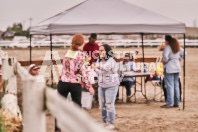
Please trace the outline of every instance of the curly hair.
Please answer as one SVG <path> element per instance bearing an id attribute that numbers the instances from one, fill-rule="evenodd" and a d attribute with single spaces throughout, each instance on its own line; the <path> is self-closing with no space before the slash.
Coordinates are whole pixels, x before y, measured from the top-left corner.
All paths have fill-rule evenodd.
<path id="1" fill-rule="evenodd" d="M 111 48 L 108 44 L 103 44 L 105 45 L 100 45 L 104 47 L 106 52 L 105 58 L 106 62 L 109 58 L 111 58 L 115 59 L 113 52 Z M 102 59 L 102 57 L 101 59 L 99 55 L 99 61 L 103 60 Z"/>
<path id="2" fill-rule="evenodd" d="M 81 34 L 75 34 L 72 39 L 71 45 L 72 44 L 77 44 L 82 45 L 84 42 L 84 36 Z"/>
<path id="3" fill-rule="evenodd" d="M 180 51 L 180 45 L 177 39 L 176 38 L 172 38 L 169 44 L 171 48 L 173 53 L 175 54 Z"/>

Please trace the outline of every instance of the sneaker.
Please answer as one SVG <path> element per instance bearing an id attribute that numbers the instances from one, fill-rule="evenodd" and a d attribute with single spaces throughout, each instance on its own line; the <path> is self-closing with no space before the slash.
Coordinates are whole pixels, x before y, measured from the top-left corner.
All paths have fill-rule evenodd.
<path id="1" fill-rule="evenodd" d="M 107 127 L 108 125 L 107 121 L 106 124 L 104 121 L 101 125 L 104 127 Z"/>
<path id="2" fill-rule="evenodd" d="M 173 107 L 178 108 L 180 106 L 178 105 L 173 105 Z"/>
<path id="3" fill-rule="evenodd" d="M 169 106 L 165 104 L 166 105 L 159 106 L 162 108 L 172 108 L 172 106 Z"/>
<path id="4" fill-rule="evenodd" d="M 105 127 L 110 130 L 116 129 L 115 128 L 115 126 L 113 124 L 109 124 L 109 125 Z"/>

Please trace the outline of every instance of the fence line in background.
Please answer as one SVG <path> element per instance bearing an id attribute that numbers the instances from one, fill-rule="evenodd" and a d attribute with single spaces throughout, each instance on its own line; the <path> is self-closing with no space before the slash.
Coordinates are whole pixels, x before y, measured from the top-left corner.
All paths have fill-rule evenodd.
<path id="1" fill-rule="evenodd" d="M 131 46 L 136 47 L 141 47 L 141 40 L 123 39 L 119 39 L 115 40 L 97 40 L 97 43 L 99 43 L 99 45 L 104 44 L 108 44 L 113 47 L 127 47 Z M 21 41 L 15 41 L 5 40 L 1 40 L 0 43 L 0 47 L 11 48 L 16 48 L 14 47 L 23 48 L 27 48 L 31 45 L 30 44 L 29 40 Z M 163 39 L 157 39 L 155 40 L 144 40 L 144 46 L 148 46 L 153 47 L 159 46 L 163 44 L 165 40 Z M 63 41 L 53 41 L 53 47 L 62 47 L 67 48 L 65 47 L 70 47 L 71 40 L 67 40 Z M 41 47 L 49 47 L 50 45 L 50 41 L 32 41 L 32 47 L 36 47 L 40 48 Z M 188 40 L 187 38 L 186 43 L 186 47 L 197 47 L 198 45 L 198 40 Z M 180 44 L 183 45 L 183 39 L 179 39 Z"/>

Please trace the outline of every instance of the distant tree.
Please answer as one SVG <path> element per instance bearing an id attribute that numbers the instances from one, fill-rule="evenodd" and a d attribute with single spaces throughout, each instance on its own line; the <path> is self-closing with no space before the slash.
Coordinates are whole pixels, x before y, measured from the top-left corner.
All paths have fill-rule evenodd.
<path id="1" fill-rule="evenodd" d="M 23 30 L 23 28 L 22 23 L 14 23 L 12 27 L 9 27 L 8 26 L 7 31 L 14 31 L 15 32 L 15 36 L 24 36 L 29 37 L 29 31 L 25 30 Z"/>
<path id="2" fill-rule="evenodd" d="M 15 36 L 24 36 L 29 37 L 29 31 L 21 31 L 19 32 L 15 32 Z"/>
<path id="3" fill-rule="evenodd" d="M 12 29 L 9 25 L 6 30 L 7 31 L 11 31 Z"/>

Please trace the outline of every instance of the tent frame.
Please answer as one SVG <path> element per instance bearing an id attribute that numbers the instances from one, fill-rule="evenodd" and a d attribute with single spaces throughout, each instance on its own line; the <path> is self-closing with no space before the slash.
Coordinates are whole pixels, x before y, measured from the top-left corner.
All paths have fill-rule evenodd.
<path id="1" fill-rule="evenodd" d="M 185 33 L 183 34 L 182 32 L 183 36 L 184 44 L 184 56 L 183 71 L 183 111 L 185 108 L 185 60 L 186 62 L 185 56 L 185 52 L 186 54 L 185 50 L 186 48 L 185 44 L 185 40 L 186 38 Z M 50 43 L 51 59 L 51 75 L 52 87 L 53 85 L 53 62 L 52 58 L 53 60 L 52 53 L 53 49 L 53 45 L 52 38 L 53 40 L 53 35 L 66 35 L 66 34 L 49 34 L 50 38 Z M 145 62 L 144 57 L 144 41 L 143 39 L 144 35 L 159 34 L 164 34 L 164 33 L 131 33 L 134 34 L 140 34 L 141 36 L 142 44 L 142 48 L 143 64 L 144 67 L 144 60 Z M 32 42 L 32 35 L 36 35 L 37 34 L 30 34 L 30 64 L 32 64 L 32 44 L 31 46 Z M 177 33 L 177 34 L 181 34 L 182 33 Z M 43 34 L 39 34 L 37 35 L 42 35 Z M 165 35 L 166 34 L 168 33 L 165 33 Z M 67 36 L 68 35 L 70 34 L 67 34 Z M 110 34 L 105 34 L 108 35 Z M 117 33 L 116 35 L 118 35 Z M 124 35 L 123 33 L 122 35 Z"/>

